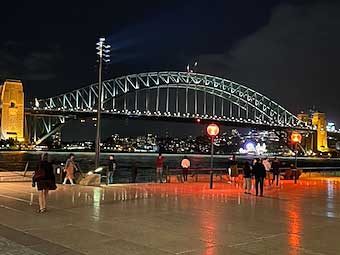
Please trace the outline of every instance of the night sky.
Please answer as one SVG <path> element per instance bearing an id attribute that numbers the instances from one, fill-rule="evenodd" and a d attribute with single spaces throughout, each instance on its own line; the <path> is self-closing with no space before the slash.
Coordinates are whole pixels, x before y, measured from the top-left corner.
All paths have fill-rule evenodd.
<path id="1" fill-rule="evenodd" d="M 277 0 L 245 1 L 210 0 L 176 1 L 126 1 L 79 2 L 70 1 L 65 5 L 48 1 L 40 2 L 26 1 L 22 3 L 7 1 L 1 5 L 0 80 L 11 78 L 21 79 L 24 83 L 27 101 L 35 97 L 42 98 L 51 96 L 97 82 L 96 52 L 95 45 L 99 37 L 105 36 L 113 48 L 111 65 L 106 68 L 105 79 L 138 72 L 171 70 L 185 71 L 187 65 L 198 61 L 196 72 L 207 73 L 223 77 L 248 86 L 270 97 L 294 113 L 311 108 L 326 112 L 328 119 L 337 122 L 340 127 L 340 92 L 339 79 L 340 55 L 340 1 L 281 1 Z M 122 122 L 116 122 L 108 132 L 118 132 Z M 125 133 L 136 129 L 126 124 Z M 147 125 L 142 122 L 138 124 L 146 130 Z M 169 129 L 176 129 L 176 125 L 170 124 Z"/>

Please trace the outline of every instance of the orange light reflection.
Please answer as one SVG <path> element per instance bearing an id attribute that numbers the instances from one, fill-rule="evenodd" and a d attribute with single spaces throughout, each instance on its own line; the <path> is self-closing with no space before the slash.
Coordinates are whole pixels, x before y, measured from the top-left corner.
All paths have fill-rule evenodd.
<path id="1" fill-rule="evenodd" d="M 299 201 L 295 201 L 297 205 L 295 205 L 292 200 L 288 205 L 288 243 L 289 247 L 290 255 L 298 255 L 299 253 L 299 248 L 301 245 L 301 240 L 300 236 L 302 229 L 302 219 L 300 213 L 300 209 L 298 206 Z"/>
<path id="2" fill-rule="evenodd" d="M 214 215 L 210 213 L 202 213 L 200 216 L 200 221 L 202 240 L 209 243 L 214 243 L 216 242 L 217 228 L 216 215 Z M 212 255 L 216 254 L 216 251 L 215 247 L 217 246 L 207 247 L 204 253 L 204 255 Z"/>

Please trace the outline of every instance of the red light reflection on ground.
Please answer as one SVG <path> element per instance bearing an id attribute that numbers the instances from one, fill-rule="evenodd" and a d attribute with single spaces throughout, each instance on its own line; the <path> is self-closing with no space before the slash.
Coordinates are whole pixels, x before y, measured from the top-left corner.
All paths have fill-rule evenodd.
<path id="1" fill-rule="evenodd" d="M 217 229 L 217 222 L 216 215 L 212 215 L 211 213 L 202 213 L 200 216 L 201 233 L 202 239 L 203 240 L 210 243 L 215 243 L 216 239 L 216 235 L 218 234 Z M 216 254 L 214 246 L 211 247 L 206 249 L 204 253 L 204 255 L 212 255 Z"/>
<path id="2" fill-rule="evenodd" d="M 300 237 L 302 230 L 302 220 L 298 204 L 300 202 L 298 201 L 294 201 L 297 203 L 289 202 L 288 205 L 288 212 L 287 210 L 288 216 L 288 243 L 290 250 L 290 255 L 296 255 L 300 254 L 299 248 L 301 247 L 301 235 Z"/>

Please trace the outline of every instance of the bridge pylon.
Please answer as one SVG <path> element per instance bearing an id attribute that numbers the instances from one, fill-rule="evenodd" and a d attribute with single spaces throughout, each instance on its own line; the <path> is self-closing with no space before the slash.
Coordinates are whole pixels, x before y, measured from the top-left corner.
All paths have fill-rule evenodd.
<path id="1" fill-rule="evenodd" d="M 314 112 L 316 113 L 313 113 L 312 121 L 312 125 L 316 126 L 317 128 L 317 150 L 321 152 L 327 152 L 329 151 L 327 139 L 327 128 L 326 130 L 327 123 L 325 113 L 318 112 Z"/>
<path id="2" fill-rule="evenodd" d="M 327 128 L 327 124 L 326 117 L 325 113 L 318 112 L 314 112 L 311 116 L 308 114 L 304 113 L 300 113 L 298 114 L 298 118 L 302 121 L 307 123 L 310 125 L 314 126 L 313 132 L 311 136 L 311 146 L 314 150 L 315 149 L 320 152 L 328 152 L 329 150 L 328 143 Z"/>
<path id="3" fill-rule="evenodd" d="M 0 85 L 0 97 L 1 95 L 0 104 L 0 118 L 1 122 L 0 127 L 0 131 L 1 139 L 8 140 L 6 139 L 12 138 L 19 141 L 24 141 L 24 96 L 23 85 L 20 80 L 5 80 L 4 84 Z"/>

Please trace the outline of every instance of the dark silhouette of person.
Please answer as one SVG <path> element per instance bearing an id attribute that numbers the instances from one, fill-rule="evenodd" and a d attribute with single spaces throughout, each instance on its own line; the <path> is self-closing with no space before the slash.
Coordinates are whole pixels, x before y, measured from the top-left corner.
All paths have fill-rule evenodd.
<path id="1" fill-rule="evenodd" d="M 266 171 L 264 166 L 260 159 L 258 158 L 256 161 L 255 165 L 253 167 L 253 172 L 255 176 L 255 180 L 256 196 L 258 196 L 258 188 L 260 185 L 260 196 L 263 196 L 263 190 L 264 180 L 266 176 Z"/>
<path id="2" fill-rule="evenodd" d="M 112 184 L 114 181 L 114 176 L 116 172 L 117 163 L 115 158 L 114 155 L 111 155 L 110 154 L 109 159 L 107 163 L 108 167 L 107 178 L 107 182 L 108 184 Z"/>
<path id="3" fill-rule="evenodd" d="M 134 161 L 132 165 L 131 172 L 131 182 L 134 183 L 136 182 L 137 174 L 138 174 L 138 170 L 137 163 Z"/>
<path id="4" fill-rule="evenodd" d="M 38 213 L 42 213 L 46 212 L 47 208 L 47 200 L 48 194 L 50 190 L 56 190 L 57 188 L 56 184 L 55 183 L 55 175 L 54 175 L 52 163 L 48 161 L 48 154 L 44 152 L 41 156 L 41 160 L 39 162 L 37 170 L 35 170 L 32 180 L 36 184 L 39 194 L 39 206 Z"/>
<path id="5" fill-rule="evenodd" d="M 273 177 L 272 182 L 273 184 L 276 178 L 276 186 L 280 185 L 279 184 L 280 176 L 280 163 L 276 156 L 273 161 L 271 167 L 272 165 Z"/>
<path id="6" fill-rule="evenodd" d="M 246 161 L 244 166 L 243 169 L 243 176 L 245 181 L 244 182 L 244 193 L 247 194 L 251 194 L 251 182 L 252 174 L 252 170 L 248 161 Z"/>

